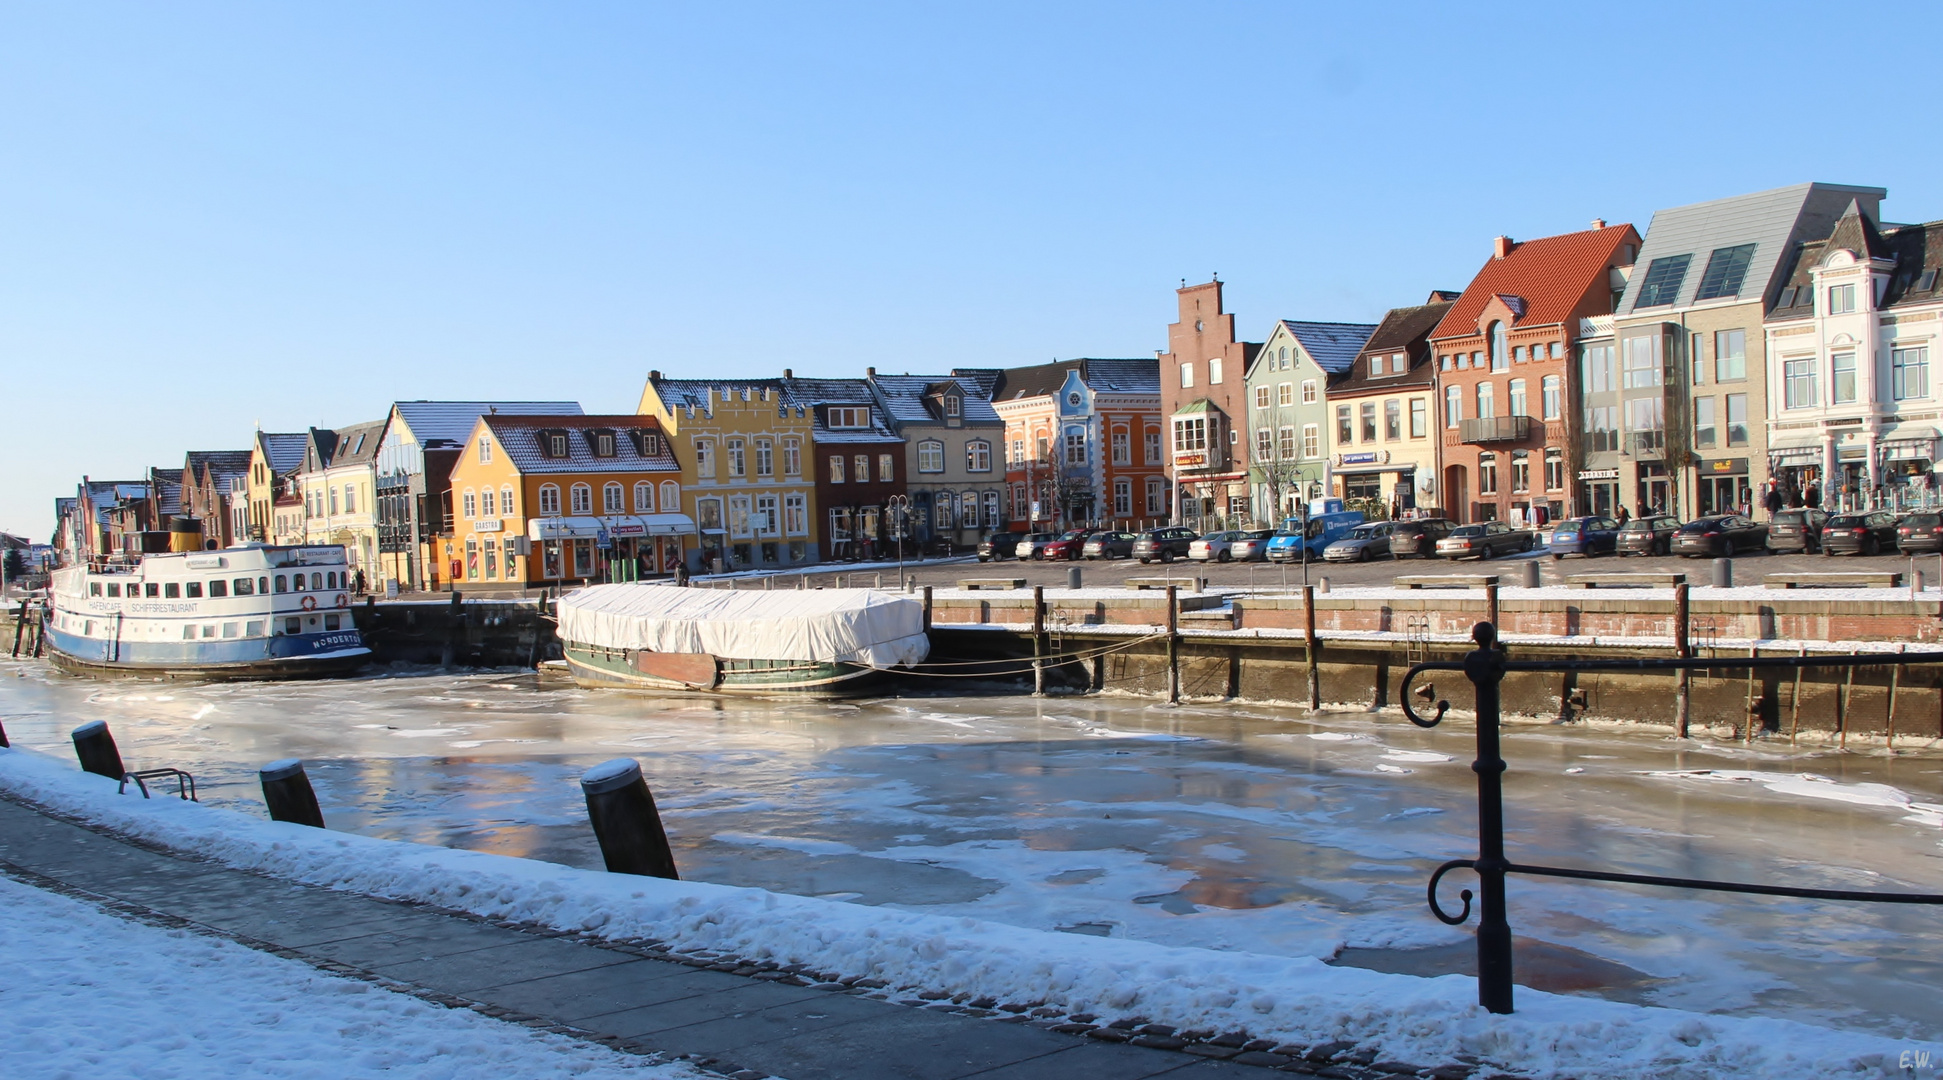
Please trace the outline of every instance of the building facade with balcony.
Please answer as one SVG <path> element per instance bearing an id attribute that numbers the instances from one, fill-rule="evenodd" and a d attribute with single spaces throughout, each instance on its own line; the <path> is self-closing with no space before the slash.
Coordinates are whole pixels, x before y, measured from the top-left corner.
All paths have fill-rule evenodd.
<path id="1" fill-rule="evenodd" d="M 479 417 L 486 415 L 578 415 L 583 409 L 572 401 L 394 401 L 378 441 L 374 483 L 379 580 L 395 582 L 403 589 L 435 589 L 448 580 L 449 560 L 443 560 L 440 537 L 450 535 L 455 521 L 449 498 L 449 476 Z"/>
<path id="2" fill-rule="evenodd" d="M 673 572 L 696 523 L 681 511 L 680 466 L 655 417 L 637 415 L 584 415 L 577 412 L 551 416 L 490 413 L 477 417 L 448 476 L 455 511 L 453 528 L 440 541 L 445 576 L 468 591 L 488 592 L 598 581 L 628 581 Z"/>
<path id="3" fill-rule="evenodd" d="M 682 555 L 692 572 L 705 572 L 719 561 L 736 568 L 806 566 L 818 561 L 822 525 L 818 522 L 812 416 L 808 405 L 785 393 L 785 385 L 794 375 L 786 368 L 782 379 L 685 380 L 665 378 L 660 371 L 651 371 L 637 411 L 656 418 L 667 438 L 678 448 L 684 513 L 695 519 L 698 532 Z"/>
<path id="4" fill-rule="evenodd" d="M 1609 484 L 1628 507 L 1661 507 L 1684 518 L 1754 509 L 1769 475 L 1767 444 L 1767 344 L 1763 326 L 1801 242 L 1826 238 L 1851 202 L 1873 215 L 1884 189 L 1810 183 L 1656 211 L 1613 319 L 1610 353 L 1592 348 L 1580 373 L 1587 403 L 1607 426 L 1598 443 L 1618 445 L 1596 470 L 1618 472 Z"/>
<path id="5" fill-rule="evenodd" d="M 1371 518 L 1434 514 L 1438 509 L 1438 469 L 1441 434 L 1435 425 L 1435 369 L 1427 338 L 1455 302 L 1456 292 L 1432 292 L 1427 304 L 1387 311 L 1349 367 L 1331 378 L 1324 393 L 1329 409 L 1331 492 Z M 1265 445 L 1279 451 L 1280 445 L 1269 441 L 1279 430 L 1258 422 L 1255 433 L 1257 470 L 1263 468 Z M 1257 414 L 1275 398 L 1256 385 L 1251 375 L 1252 405 Z"/>
<path id="6" fill-rule="evenodd" d="M 1236 340 L 1234 315 L 1224 312 L 1221 281 L 1217 280 L 1177 289 L 1177 321 L 1168 326 L 1168 351 L 1159 357 L 1161 408 L 1169 433 L 1167 473 L 1175 523 L 1204 529 L 1228 522 L 1241 523 L 1254 516 L 1254 486 L 1250 471 L 1252 447 L 1243 436 L 1248 429 L 1247 377 L 1261 344 Z"/>
<path id="7" fill-rule="evenodd" d="M 942 540 L 960 549 L 975 545 L 983 536 L 1005 524 L 1006 485 L 1005 426 L 989 400 L 1000 373 L 994 369 L 959 369 L 948 375 L 886 375 L 871 368 L 866 378 L 884 415 L 902 441 L 902 470 L 906 499 L 902 527 L 907 552 L 921 551 Z M 885 515 L 886 552 L 894 551 L 899 524 L 895 513 Z"/>
<path id="8" fill-rule="evenodd" d="M 1131 528 L 1168 520 L 1168 499 L 1158 360 L 1084 358 L 1002 370 L 994 383 L 992 407 L 1005 424 L 1006 480 L 1005 521 L 1029 532 L 1115 523 Z"/>
<path id="9" fill-rule="evenodd" d="M 1211 397 L 1182 406 L 1173 416 L 1176 470 L 1181 487 L 1182 523 L 1205 529 L 1280 522 L 1331 488 L 1328 384 L 1349 372 L 1375 325 L 1284 320 L 1277 322 L 1245 372 L 1242 410 L 1229 414 Z M 1218 432 L 1231 416 L 1243 427 L 1234 445 L 1246 444 L 1251 495 L 1245 508 L 1222 504 L 1220 480 L 1204 480 L 1193 470 L 1203 447 L 1209 472 L 1220 470 L 1223 442 Z"/>
<path id="10" fill-rule="evenodd" d="M 1880 226 L 1858 196 L 1825 239 L 1798 244 L 1765 327 L 1767 341 L 1768 449 L 1776 477 L 1791 502 L 1813 493 L 1825 508 L 1926 505 L 1937 502 L 1939 438 L 1943 438 L 1943 397 L 1930 373 L 1943 319 L 1943 222 Z"/>
<path id="11" fill-rule="evenodd" d="M 1447 516 L 1462 522 L 1551 520 L 1585 511 L 1586 501 L 1574 478 L 1580 451 L 1571 409 L 1578 338 L 1585 318 L 1612 313 L 1616 281 L 1637 254 L 1640 237 L 1630 225 L 1609 226 L 1597 221 L 1590 230 L 1518 243 L 1497 237 L 1492 255 L 1432 332 L 1428 341 L 1437 364 L 1438 422 L 1442 430 L 1441 503 Z"/>

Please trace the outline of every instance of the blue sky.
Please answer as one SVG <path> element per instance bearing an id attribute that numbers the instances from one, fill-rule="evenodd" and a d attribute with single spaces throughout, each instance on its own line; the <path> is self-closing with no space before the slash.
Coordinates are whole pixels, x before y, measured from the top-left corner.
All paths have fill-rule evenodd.
<path id="1" fill-rule="evenodd" d="M 1499 232 L 1522 238 L 1580 229 L 1594 216 L 1646 226 L 1654 209 L 1813 179 L 1887 186 L 1890 220 L 1943 218 L 1939 141 L 1925 133 L 1934 74 L 1899 47 L 1943 30 L 1938 6 L 1872 5 L 1866 19 L 1821 5 L 1300 4 L 654 5 L 639 3 L 24 4 L 7 1 L 0 18 L 0 527 L 45 537 L 53 504 L 83 474 L 113 479 L 180 463 L 184 449 L 244 448 L 251 433 L 377 420 L 392 399 L 447 396 L 568 397 L 593 410 L 632 411 L 646 372 L 836 375 L 1023 364 L 1079 355 L 1144 356 L 1163 346 L 1176 284 L 1220 272 L 1245 336 L 1259 340 L 1276 317 L 1364 320 L 1470 278 Z"/>

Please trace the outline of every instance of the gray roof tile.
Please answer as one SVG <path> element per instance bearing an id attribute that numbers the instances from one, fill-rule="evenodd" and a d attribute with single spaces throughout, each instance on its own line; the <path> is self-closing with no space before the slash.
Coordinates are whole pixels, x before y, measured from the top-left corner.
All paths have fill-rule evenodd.
<path id="1" fill-rule="evenodd" d="M 1281 320 L 1283 324 L 1298 341 L 1310 356 L 1324 371 L 1334 374 L 1348 370 L 1376 328 L 1376 324 L 1361 324 Z"/>
<path id="2" fill-rule="evenodd" d="M 417 400 L 394 402 L 393 409 L 404 421 L 420 444 L 428 447 L 440 443 L 460 445 L 469 435 L 479 417 L 494 412 L 504 415 L 580 415 L 585 412 L 578 403 L 570 401 L 434 401 Z"/>

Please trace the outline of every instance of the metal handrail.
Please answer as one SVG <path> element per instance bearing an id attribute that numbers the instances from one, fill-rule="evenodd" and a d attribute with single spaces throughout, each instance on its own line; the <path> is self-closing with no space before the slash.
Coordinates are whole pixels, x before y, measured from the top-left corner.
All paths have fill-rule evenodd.
<path id="1" fill-rule="evenodd" d="M 1483 621 L 1472 629 L 1476 648 L 1460 662 L 1442 661 L 1413 664 L 1403 677 L 1398 695 L 1403 713 L 1415 725 L 1426 729 L 1438 726 L 1449 710 L 1448 700 L 1437 700 L 1434 715 L 1423 718 L 1411 707 L 1411 683 L 1421 674 L 1433 671 L 1461 671 L 1475 685 L 1478 753 L 1472 769 L 1478 774 L 1480 856 L 1473 859 L 1452 859 L 1437 867 L 1427 885 L 1427 900 L 1433 915 L 1447 925 L 1461 925 L 1471 916 L 1473 891 L 1460 890 L 1461 910 L 1452 916 L 1439 904 L 1438 883 L 1453 869 L 1472 869 L 1480 878 L 1478 949 L 1479 1003 L 1491 1013 L 1512 1013 L 1513 969 L 1504 880 L 1507 873 L 1734 893 L 1813 899 L 1943 906 L 1943 894 L 1820 889 L 1636 874 L 1513 863 L 1505 857 L 1501 775 L 1508 769 L 1500 750 L 1501 682 L 1512 671 L 1559 673 L 1864 667 L 1943 663 L 1943 652 L 1858 654 L 1812 657 L 1601 659 L 1550 661 L 1509 661 L 1498 644 L 1496 627 Z M 1434 696 L 1434 684 L 1425 684 L 1426 696 Z"/>
<path id="2" fill-rule="evenodd" d="M 118 794 L 123 794 L 129 781 L 134 781 L 145 799 L 151 797 L 146 781 L 152 779 L 157 779 L 173 777 L 178 784 L 178 797 L 186 801 L 199 802 L 193 776 L 182 770 L 171 768 L 159 768 L 125 773 L 118 787 Z"/>

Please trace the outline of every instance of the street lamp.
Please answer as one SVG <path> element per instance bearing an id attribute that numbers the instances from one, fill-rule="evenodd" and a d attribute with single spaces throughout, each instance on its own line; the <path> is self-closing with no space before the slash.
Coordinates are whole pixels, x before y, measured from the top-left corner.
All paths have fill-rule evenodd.
<path id="1" fill-rule="evenodd" d="M 894 494 L 887 499 L 886 508 L 896 540 L 898 556 L 898 584 L 901 589 L 904 583 L 904 553 L 903 546 L 909 511 L 909 497 L 903 494 Z"/>

